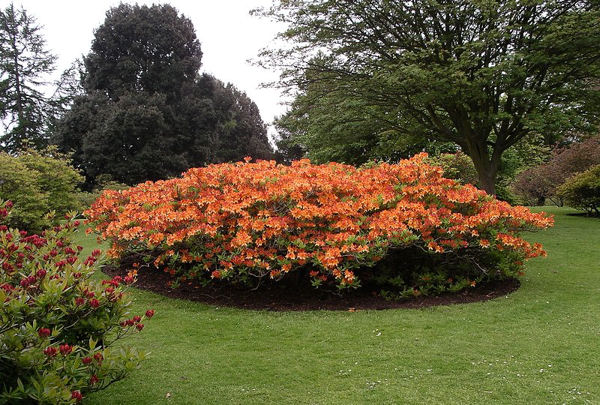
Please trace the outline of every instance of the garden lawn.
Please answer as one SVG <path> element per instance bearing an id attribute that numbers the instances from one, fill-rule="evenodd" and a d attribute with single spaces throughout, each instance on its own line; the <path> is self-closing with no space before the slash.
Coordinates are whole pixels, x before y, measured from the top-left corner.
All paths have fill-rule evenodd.
<path id="1" fill-rule="evenodd" d="M 549 256 L 530 261 L 520 289 L 512 294 L 486 302 L 418 309 L 346 312 L 319 311 L 303 312 L 275 312 L 239 310 L 171 299 L 138 290 L 133 291 L 136 314 L 150 307 L 156 310 L 156 316 L 146 323 L 146 329 L 127 341 L 152 354 L 139 370 L 104 391 L 90 395 L 84 402 L 91 404 L 350 404 L 421 403 L 436 404 L 505 403 L 600 403 L 600 220 L 569 215 L 573 210 L 547 207 L 547 211 L 556 215 L 556 226 L 550 230 L 528 235 L 527 239 L 543 243 Z M 81 238 L 88 250 L 94 246 L 94 237 Z"/>

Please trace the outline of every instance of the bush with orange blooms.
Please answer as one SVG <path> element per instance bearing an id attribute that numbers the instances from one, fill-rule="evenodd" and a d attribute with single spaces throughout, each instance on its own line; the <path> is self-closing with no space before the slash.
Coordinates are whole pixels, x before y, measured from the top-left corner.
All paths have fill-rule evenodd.
<path id="1" fill-rule="evenodd" d="M 417 294 L 459 289 L 483 281 L 516 276 L 522 269 L 524 260 L 544 254 L 540 244 L 531 244 L 517 236 L 520 231 L 542 229 L 552 225 L 552 218 L 499 201 L 470 185 L 463 185 L 442 176 L 441 168 L 427 164 L 425 153 L 395 164 L 382 163 L 358 168 L 336 163 L 313 165 L 307 160 L 296 161 L 289 167 L 271 161 L 243 162 L 190 169 L 179 178 L 140 184 L 127 190 L 106 192 L 85 213 L 96 232 L 113 243 L 109 254 L 117 258 L 132 252 L 146 252 L 150 263 L 172 274 L 175 287 L 183 280 L 204 279 L 256 285 L 268 280 L 280 280 L 292 273 L 308 277 L 315 286 L 359 287 L 361 279 L 376 281 L 384 275 L 384 284 L 399 286 L 401 291 Z M 388 261 L 385 267 L 376 266 L 383 258 L 419 255 L 418 260 L 409 260 L 413 269 L 401 268 Z"/>

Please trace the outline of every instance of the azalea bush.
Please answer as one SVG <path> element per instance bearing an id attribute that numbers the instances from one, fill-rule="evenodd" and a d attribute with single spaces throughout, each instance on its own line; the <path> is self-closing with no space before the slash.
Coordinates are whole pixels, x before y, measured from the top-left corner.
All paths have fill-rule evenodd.
<path id="1" fill-rule="evenodd" d="M 188 170 L 181 178 L 145 183 L 123 191 L 106 191 L 86 213 L 94 229 L 113 244 L 109 254 L 118 259 L 134 252 L 145 256 L 147 265 L 159 267 L 173 275 L 173 286 L 190 279 L 196 279 L 245 284 L 256 287 L 265 282 L 306 277 L 315 285 L 341 288 L 360 287 L 362 279 L 380 285 L 396 286 L 398 291 L 420 293 L 459 289 L 482 281 L 516 276 L 522 269 L 524 260 L 544 254 L 540 244 L 531 244 L 517 236 L 520 231 L 546 228 L 552 224 L 552 219 L 494 199 L 473 186 L 442 177 L 442 168 L 427 164 L 425 153 L 395 164 L 374 164 L 358 168 L 341 164 L 312 165 L 308 160 L 295 161 L 290 167 L 266 161 L 214 165 Z"/>
<path id="2" fill-rule="evenodd" d="M 88 393 L 105 388 L 113 382 L 121 379 L 139 364 L 146 354 L 124 346 L 113 348 L 114 343 L 129 334 L 144 329 L 144 319 L 154 315 L 151 309 L 144 315 L 131 316 L 128 311 L 130 302 L 124 292 L 126 285 L 135 282 L 135 274 L 102 281 L 91 279 L 102 253 L 96 249 L 83 261 L 78 257 L 83 247 L 71 245 L 70 240 L 79 223 L 70 219 L 38 236 L 0 224 L 0 403 L 41 403 L 62 404 L 78 402 Z M 12 203 L 0 201 L 0 222 L 10 219 Z"/>

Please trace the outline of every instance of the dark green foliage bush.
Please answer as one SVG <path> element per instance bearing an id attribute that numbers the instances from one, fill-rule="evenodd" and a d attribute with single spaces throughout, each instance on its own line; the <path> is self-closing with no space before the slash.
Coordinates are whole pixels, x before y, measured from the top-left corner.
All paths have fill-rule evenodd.
<path id="1" fill-rule="evenodd" d="M 362 279 L 364 286 L 380 292 L 383 296 L 389 299 L 395 299 L 416 296 L 424 296 L 437 295 L 447 292 L 456 292 L 466 288 L 501 280 L 511 279 L 523 274 L 521 266 L 521 258 L 513 252 L 499 251 L 491 249 L 468 249 L 460 253 L 450 252 L 443 255 L 435 254 L 416 247 L 391 250 L 386 257 L 373 268 L 363 268 L 357 271 L 357 276 Z"/>
<path id="2" fill-rule="evenodd" d="M 8 220 L 8 224 L 32 232 L 38 232 L 52 224 L 52 220 L 45 215 L 50 211 L 54 211 L 57 217 L 62 217 L 66 212 L 82 208 L 77 197 L 77 185 L 83 181 L 83 177 L 70 165 L 70 161 L 67 156 L 59 153 L 52 147 L 42 151 L 27 150 L 16 156 L 12 156 L 6 153 L 0 153 L 0 199 L 10 200 L 14 202 L 16 206 Z"/>
<path id="3" fill-rule="evenodd" d="M 596 165 L 591 168 L 568 179 L 563 185 L 558 188 L 557 193 L 565 202 L 569 206 L 584 210 L 589 214 L 593 215 L 600 216 L 600 165 Z"/>

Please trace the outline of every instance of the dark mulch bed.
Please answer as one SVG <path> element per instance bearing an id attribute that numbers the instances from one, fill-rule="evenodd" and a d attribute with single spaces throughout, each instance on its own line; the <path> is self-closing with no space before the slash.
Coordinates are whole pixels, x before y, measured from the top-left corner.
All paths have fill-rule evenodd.
<path id="1" fill-rule="evenodd" d="M 396 301 L 386 300 L 373 291 L 361 288 L 341 296 L 313 288 L 309 285 L 302 286 L 278 285 L 274 288 L 270 286 L 253 291 L 228 285 L 220 285 L 202 286 L 197 283 L 184 284 L 174 290 L 166 285 L 171 279 L 168 274 L 157 270 L 140 270 L 135 287 L 157 293 L 169 297 L 202 302 L 211 305 L 233 307 L 255 310 L 290 311 L 321 310 L 376 310 L 398 308 L 421 308 L 439 305 L 446 305 L 484 301 L 506 295 L 518 289 L 520 283 L 516 278 L 467 289 L 458 293 L 449 293 L 433 297 L 417 297 Z M 103 272 L 109 276 L 126 275 L 127 271 L 117 267 L 108 265 L 103 267 Z"/>

